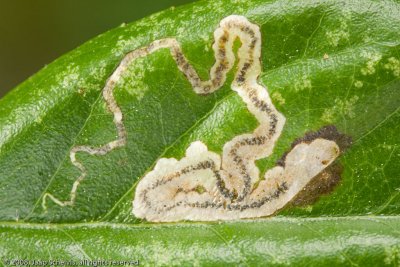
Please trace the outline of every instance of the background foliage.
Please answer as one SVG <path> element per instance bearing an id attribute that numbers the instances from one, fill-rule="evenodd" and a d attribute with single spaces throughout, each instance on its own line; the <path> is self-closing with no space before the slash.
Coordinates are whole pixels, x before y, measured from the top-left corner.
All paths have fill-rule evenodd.
<path id="1" fill-rule="evenodd" d="M 39 0 L 35 1 L 25 0 L 12 1 L 6 0 L 0 0 L 0 97 L 28 77 L 53 60 L 91 38 L 105 31 L 126 23 L 133 21 L 166 8 L 192 2 L 195 0 L 154 0 L 150 2 L 134 0 L 118 0 L 114 1 L 102 0 L 88 0 L 84 1 L 76 0 Z"/>

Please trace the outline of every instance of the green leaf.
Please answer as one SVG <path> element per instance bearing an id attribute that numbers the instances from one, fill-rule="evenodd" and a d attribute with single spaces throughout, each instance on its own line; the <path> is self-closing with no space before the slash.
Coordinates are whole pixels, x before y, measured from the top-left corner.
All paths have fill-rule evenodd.
<path id="1" fill-rule="evenodd" d="M 349 265 L 375 266 L 381 264 L 398 265 L 400 260 L 399 224 L 400 216 L 400 152 L 399 147 L 400 87 L 400 7 L 396 1 L 230 1 L 221 0 L 197 3 L 165 11 L 102 34 L 47 66 L 0 100 L 0 257 L 7 259 L 26 258 L 48 259 L 111 258 L 127 260 L 138 259 L 144 264 L 169 264 L 176 257 L 176 265 L 239 263 L 246 265 L 266 264 Z M 41 204 L 45 193 L 50 193 L 62 200 L 68 200 L 72 185 L 82 172 L 69 161 L 70 150 L 77 145 L 101 146 L 115 139 L 117 134 L 112 115 L 107 109 L 101 93 L 105 83 L 125 54 L 161 38 L 176 37 L 185 55 L 204 81 L 214 61 L 212 46 L 214 31 L 222 19 L 233 14 L 241 15 L 260 26 L 262 41 L 262 73 L 258 80 L 267 86 L 274 105 L 286 118 L 286 124 L 271 156 L 256 163 L 263 172 L 273 167 L 296 139 L 327 125 L 335 125 L 340 132 L 352 138 L 352 144 L 336 162 L 343 170 L 338 184 L 331 193 L 323 195 L 308 205 L 288 205 L 272 219 L 214 223 L 182 223 L 163 225 L 146 223 L 132 215 L 132 202 L 137 182 L 162 157 L 182 158 L 190 143 L 200 139 L 212 151 L 221 154 L 223 145 L 237 135 L 253 131 L 258 124 L 239 96 L 230 87 L 235 71 L 230 71 L 223 87 L 210 95 L 198 95 L 178 68 L 169 51 L 163 49 L 135 61 L 115 88 L 114 96 L 123 113 L 127 136 L 127 145 L 100 157 L 78 152 L 76 156 L 86 169 L 87 175 L 78 187 L 75 205 L 61 207 L 48 199 L 46 213 Z"/>
<path id="2" fill-rule="evenodd" d="M 379 266 L 384 263 L 389 266 L 398 266 L 400 259 L 400 220 L 395 217 L 344 217 L 336 218 L 300 219 L 278 218 L 263 220 L 216 224 L 154 225 L 150 226 L 102 223 L 60 224 L 27 224 L 5 223 L 0 227 L 0 245 L 5 248 L 5 254 L 15 255 L 15 251 L 23 247 L 25 251 L 18 253 L 21 259 L 48 259 L 50 250 L 52 259 L 74 259 L 78 264 L 80 260 L 115 260 L 136 261 L 145 266 L 161 265 L 188 266 L 224 266 L 228 264 L 243 266 L 271 265 L 312 266 L 336 265 L 341 266 L 351 265 L 370 266 Z"/>

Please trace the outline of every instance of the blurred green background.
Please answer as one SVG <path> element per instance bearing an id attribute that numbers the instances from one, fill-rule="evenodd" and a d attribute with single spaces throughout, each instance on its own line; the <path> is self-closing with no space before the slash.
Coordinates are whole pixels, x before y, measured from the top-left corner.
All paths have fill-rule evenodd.
<path id="1" fill-rule="evenodd" d="M 147 1 L 127 0 L 7 0 L 0 0 L 0 98 L 11 89 L 39 70 L 45 65 L 48 64 L 61 55 L 71 50 L 100 33 L 118 26 L 122 23 L 128 23 L 169 7 L 194 2 L 194 0 L 153 0 Z"/>

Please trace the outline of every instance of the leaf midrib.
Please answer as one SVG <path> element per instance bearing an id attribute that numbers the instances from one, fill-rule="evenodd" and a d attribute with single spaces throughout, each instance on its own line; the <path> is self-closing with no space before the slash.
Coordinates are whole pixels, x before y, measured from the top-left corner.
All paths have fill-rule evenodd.
<path id="1" fill-rule="evenodd" d="M 153 223 L 131 224 L 123 223 L 101 222 L 96 221 L 92 222 L 80 222 L 58 223 L 34 223 L 5 221 L 7 222 L 0 222 L 0 227 L 24 228 L 27 229 L 72 229 L 84 227 L 93 228 L 99 228 L 126 229 L 167 228 L 197 227 L 200 228 L 206 226 L 221 225 L 221 221 L 211 222 L 196 222 L 164 223 Z M 222 223 L 226 225 L 243 224 L 274 223 L 291 223 L 295 224 L 305 222 L 326 222 L 349 221 L 353 221 L 366 220 L 373 221 L 376 219 L 384 221 L 387 220 L 400 220 L 400 216 L 387 215 L 383 216 L 379 215 L 363 215 L 359 216 L 354 216 L 314 217 L 288 217 L 280 216 L 259 218 L 250 220 L 241 220 L 225 221 Z M 400 230 L 392 229 L 394 230 L 400 234 Z"/>

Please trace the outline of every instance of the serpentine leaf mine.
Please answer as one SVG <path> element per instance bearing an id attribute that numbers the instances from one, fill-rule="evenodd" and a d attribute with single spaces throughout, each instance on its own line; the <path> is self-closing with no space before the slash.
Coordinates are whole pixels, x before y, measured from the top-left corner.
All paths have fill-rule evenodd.
<path id="1" fill-rule="evenodd" d="M 138 183 L 133 204 L 133 214 L 137 217 L 156 222 L 165 222 L 185 220 L 208 221 L 258 217 L 271 215 L 291 201 L 316 177 L 332 164 L 342 151 L 335 139 L 322 135 L 316 135 L 311 139 L 298 143 L 286 154 L 278 165 L 267 171 L 262 180 L 255 161 L 269 156 L 282 132 L 286 118 L 276 110 L 265 87 L 257 83 L 257 79 L 261 72 L 261 34 L 258 26 L 251 23 L 243 16 L 232 15 L 223 19 L 214 33 L 214 43 L 212 47 L 215 55 L 215 62 L 210 71 L 210 80 L 202 81 L 193 67 L 185 57 L 179 43 L 173 38 L 158 39 L 147 46 L 128 53 L 108 79 L 103 90 L 103 96 L 109 111 L 113 113 L 119 138 L 100 147 L 76 146 L 70 152 L 71 163 L 82 172 L 73 184 L 69 200 L 63 201 L 48 193 L 43 196 L 42 203 L 43 209 L 47 210 L 46 201 L 47 197 L 60 206 L 74 206 L 78 187 L 87 174 L 85 167 L 75 157 L 77 152 L 84 152 L 94 155 L 104 155 L 113 150 L 126 145 L 126 132 L 123 121 L 123 115 L 113 96 L 113 89 L 130 64 L 140 57 L 144 57 L 160 49 L 168 48 L 179 69 L 186 77 L 197 94 L 209 94 L 220 88 L 225 82 L 227 73 L 231 70 L 235 62 L 233 43 L 238 38 L 242 43 L 237 53 L 238 59 L 237 71 L 230 87 L 240 96 L 259 123 L 253 133 L 238 135 L 224 145 L 222 156 L 210 151 L 204 143 L 195 140 L 187 149 L 185 157 L 179 160 L 172 158 L 162 158 L 158 160 L 153 170 L 147 173 Z"/>

